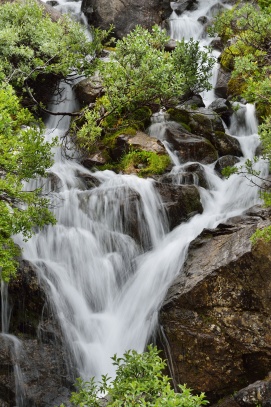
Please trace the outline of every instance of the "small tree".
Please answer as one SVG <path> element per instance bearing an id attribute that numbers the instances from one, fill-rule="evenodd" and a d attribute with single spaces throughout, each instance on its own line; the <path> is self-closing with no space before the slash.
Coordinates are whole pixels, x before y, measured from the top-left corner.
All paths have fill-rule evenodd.
<path id="1" fill-rule="evenodd" d="M 116 365 L 116 375 L 115 379 L 111 381 L 107 376 L 103 376 L 101 383 L 96 384 L 93 377 L 89 382 L 84 382 L 80 379 L 77 381 L 78 391 L 72 394 L 71 402 L 76 406 L 87 406 L 98 407 L 102 405 L 103 401 L 99 396 L 100 393 L 106 394 L 107 404 L 108 407 L 138 407 L 142 406 L 151 407 L 197 407 L 208 404 L 203 392 L 199 396 L 191 394 L 191 390 L 184 385 L 180 386 L 181 392 L 176 394 L 171 388 L 169 377 L 162 373 L 166 366 L 166 362 L 160 358 L 159 353 L 156 347 L 149 346 L 147 352 L 140 354 L 135 351 L 127 351 L 122 358 L 118 358 L 116 355 L 112 358 L 114 367 Z"/>
<path id="2" fill-rule="evenodd" d="M 14 91 L 10 85 L 6 85 L 2 82 L 0 89 L 0 265 L 1 277 L 6 281 L 15 273 L 17 265 L 15 258 L 19 254 L 19 250 L 12 240 L 12 235 L 21 232 L 26 239 L 31 236 L 35 226 L 43 226 L 49 223 L 54 223 L 54 218 L 49 209 L 49 201 L 41 195 L 40 189 L 29 191 L 24 190 L 24 182 L 38 176 L 46 176 L 46 169 L 52 164 L 51 148 L 51 144 L 44 141 L 42 124 L 37 122 L 28 110 L 22 108 Z"/>
<path id="3" fill-rule="evenodd" d="M 129 126 L 145 111 L 147 115 L 151 116 L 153 110 L 158 110 L 162 107 L 168 108 L 185 100 L 185 96 L 190 97 L 193 92 L 198 93 L 211 87 L 209 79 L 214 61 L 207 50 L 201 50 L 198 43 L 193 41 L 185 42 L 179 42 L 173 52 L 166 51 L 165 46 L 169 39 L 165 31 L 156 26 L 153 27 L 151 32 L 138 25 L 131 33 L 121 40 L 117 41 L 116 46 L 108 62 L 100 61 L 99 69 L 105 94 L 91 111 L 85 115 L 86 120 L 82 127 L 80 121 L 77 137 L 80 144 L 86 148 L 98 136 L 112 128 L 116 129 L 124 125 Z"/>

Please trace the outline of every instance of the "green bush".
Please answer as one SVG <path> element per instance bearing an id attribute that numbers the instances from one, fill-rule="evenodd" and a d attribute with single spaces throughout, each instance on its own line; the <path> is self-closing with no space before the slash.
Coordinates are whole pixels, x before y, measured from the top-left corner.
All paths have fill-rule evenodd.
<path id="1" fill-rule="evenodd" d="M 192 395 L 190 390 L 184 385 L 180 387 L 181 392 L 176 394 L 170 385 L 170 378 L 162 373 L 166 366 L 166 362 L 160 358 L 159 353 L 156 347 L 149 346 L 147 352 L 140 354 L 133 350 L 125 353 L 123 357 L 119 358 L 116 355 L 112 358 L 113 364 L 116 368 L 116 377 L 111 382 L 109 377 L 103 375 L 101 383 L 96 384 L 94 378 L 87 382 L 83 382 L 80 378 L 77 382 L 78 391 L 72 394 L 71 401 L 73 405 L 83 407 L 83 406 L 100 407 L 104 401 L 99 395 L 104 394 L 109 403 L 105 404 L 109 407 L 197 407 L 208 404 L 204 394 L 196 395 Z"/>

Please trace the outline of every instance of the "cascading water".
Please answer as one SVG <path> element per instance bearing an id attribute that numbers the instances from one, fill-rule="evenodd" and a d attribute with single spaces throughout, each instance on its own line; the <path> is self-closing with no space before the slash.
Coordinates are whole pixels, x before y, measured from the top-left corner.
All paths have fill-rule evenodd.
<path id="1" fill-rule="evenodd" d="M 157 324 L 158 310 L 172 281 L 181 270 L 190 244 L 205 228 L 213 228 L 230 217 L 238 215 L 259 201 L 257 188 L 250 188 L 248 179 L 235 175 L 224 181 L 217 176 L 212 165 L 201 165 L 205 172 L 210 189 L 199 188 L 204 209 L 203 214 L 194 216 L 189 222 L 182 224 L 169 233 L 166 215 L 163 211 L 161 201 L 151 179 L 141 179 L 133 175 L 118 175 L 110 171 L 92 173 L 74 161 L 69 161 L 62 157 L 60 150 L 55 150 L 55 163 L 50 170 L 51 175 L 46 184 L 46 191 L 54 190 L 53 202 L 57 225 L 47 227 L 26 243 L 17 238 L 17 242 L 24 248 L 23 257 L 34 264 L 36 270 L 47 289 L 47 295 L 62 328 L 67 345 L 75 361 L 79 374 L 86 379 L 94 375 L 98 379 L 104 374 L 115 375 L 109 358 L 116 353 L 120 355 L 128 349 L 143 351 Z M 242 107 L 243 114 L 250 110 L 249 117 L 244 115 L 241 122 L 237 116 L 230 130 L 241 140 L 244 156 L 242 162 L 253 155 L 258 142 L 255 134 L 257 125 L 252 106 L 248 105 Z M 68 118 L 51 117 L 47 123 L 47 137 L 64 135 L 69 126 Z M 181 25 L 188 19 L 195 21 L 209 10 L 217 1 L 200 1 L 198 11 L 188 13 L 183 18 L 175 18 L 180 26 L 178 32 L 183 33 L 187 28 Z M 71 87 L 63 83 L 62 102 L 51 105 L 60 111 L 71 111 L 76 107 L 72 105 Z M 176 154 L 166 145 L 174 164 L 173 172 L 176 176 L 176 184 L 182 180 L 177 175 L 184 169 Z M 165 127 L 163 121 L 150 129 L 150 134 L 158 137 Z M 97 186 L 88 191 L 83 180 L 89 177 L 95 178 Z M 258 168 L 264 178 L 266 170 L 265 164 L 259 161 Z"/>

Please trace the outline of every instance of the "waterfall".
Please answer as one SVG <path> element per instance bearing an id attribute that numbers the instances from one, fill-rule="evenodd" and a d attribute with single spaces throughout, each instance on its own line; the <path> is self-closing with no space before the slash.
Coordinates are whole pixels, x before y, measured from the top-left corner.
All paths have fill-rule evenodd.
<path id="1" fill-rule="evenodd" d="M 248 180 L 237 175 L 224 180 L 218 177 L 212 165 L 202 165 L 210 190 L 199 188 L 204 211 L 169 232 L 166 214 L 162 209 L 161 200 L 156 190 L 152 179 L 141 179 L 133 175 L 123 175 L 108 171 L 91 172 L 75 161 L 67 160 L 62 156 L 60 148 L 55 148 L 55 162 L 50 171 L 50 175 L 44 188 L 47 193 L 53 188 L 52 202 L 58 225 L 46 227 L 25 243 L 19 235 L 16 240 L 23 248 L 23 257 L 32 263 L 47 291 L 48 298 L 62 329 L 66 344 L 76 364 L 79 373 L 85 380 L 94 375 L 99 379 L 104 374 L 115 375 L 110 359 L 116 352 L 119 356 L 129 349 L 143 351 L 157 324 L 159 310 L 170 284 L 182 269 L 190 243 L 206 228 L 213 228 L 230 217 L 242 214 L 246 209 L 259 202 L 257 188 L 251 188 Z M 244 105 L 238 110 L 229 131 L 240 140 L 244 155 L 241 164 L 254 153 L 259 142 L 256 135 L 257 123 L 253 105 Z M 179 40 L 181 36 L 190 37 L 196 31 L 196 38 L 204 37 L 202 26 L 197 20 L 200 16 L 205 15 L 216 2 L 200 0 L 198 9 L 179 17 L 173 12 L 171 33 Z M 64 136 L 69 126 L 69 119 L 51 116 L 47 121 L 47 138 Z M 51 108 L 61 111 L 71 111 L 75 109 L 71 86 L 62 83 L 61 100 L 55 100 Z M 176 183 L 183 181 L 177 176 L 184 168 L 174 151 L 166 145 L 174 165 L 172 172 L 176 177 Z M 164 129 L 163 118 L 149 133 L 159 138 Z M 89 191 L 81 177 L 94 177 L 98 185 Z M 264 178 L 267 171 L 266 164 L 258 161 L 258 169 Z"/>

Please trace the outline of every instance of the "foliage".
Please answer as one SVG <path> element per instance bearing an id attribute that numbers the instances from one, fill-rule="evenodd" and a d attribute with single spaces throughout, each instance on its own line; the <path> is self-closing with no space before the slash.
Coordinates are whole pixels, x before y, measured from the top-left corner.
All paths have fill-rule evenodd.
<path id="1" fill-rule="evenodd" d="M 89 382 L 84 382 L 80 379 L 77 381 L 78 391 L 72 394 L 71 402 L 76 406 L 90 406 L 97 407 L 101 406 L 102 401 L 98 394 L 106 394 L 107 404 L 108 407 L 135 407 L 139 406 L 158 407 L 196 407 L 208 404 L 203 393 L 198 396 L 191 395 L 191 390 L 184 385 L 180 387 L 182 393 L 176 393 L 170 388 L 170 378 L 162 373 L 166 366 L 166 362 L 162 360 L 156 347 L 148 346 L 148 352 L 140 354 L 133 350 L 125 353 L 123 357 L 119 358 L 116 355 L 112 358 L 113 364 L 116 368 L 116 378 L 111 382 L 109 377 L 103 375 L 102 380 L 98 385 L 92 378 Z"/>
<path id="2" fill-rule="evenodd" d="M 159 155 L 153 152 L 143 151 L 132 151 L 125 155 L 124 155 L 118 167 L 126 172 L 130 169 L 135 170 L 133 169 L 138 168 L 138 176 L 146 176 L 154 174 L 163 174 L 170 163 L 170 159 L 168 155 Z"/>
<path id="3" fill-rule="evenodd" d="M 169 39 L 165 32 L 157 26 L 153 27 L 151 32 L 138 25 L 134 30 L 124 38 L 116 42 L 115 50 L 111 55 L 110 61 L 105 63 L 101 60 L 99 70 L 103 85 L 105 95 L 94 108 L 94 116 L 100 115 L 95 124 L 99 128 L 98 132 L 105 133 L 113 126 L 115 130 L 125 122 L 134 127 L 136 121 L 143 123 L 149 119 L 153 110 L 159 110 L 162 106 L 169 107 L 176 104 L 191 92 L 199 92 L 210 87 L 209 79 L 214 61 L 207 51 L 201 51 L 198 43 L 191 41 L 187 42 L 183 41 L 178 44 L 174 51 L 170 53 L 165 50 L 165 45 Z M 79 142 L 86 146 L 88 139 L 88 133 L 92 139 L 94 120 L 84 126 L 90 132 L 84 131 L 84 140 L 81 136 Z M 144 111 L 144 118 L 140 117 Z"/>
<path id="4" fill-rule="evenodd" d="M 89 41 L 82 26 L 66 15 L 61 17 L 57 22 L 53 22 L 42 6 L 35 0 L 18 1 L 18 0 L 13 2 L 7 2 L 0 5 L 0 55 L 1 67 L 9 83 L 19 89 L 23 87 L 26 80 L 30 79 L 35 80 L 39 74 L 52 74 L 57 75 L 60 79 L 66 77 L 70 72 L 75 70 L 79 73 L 89 73 L 95 67 L 90 62 L 90 58 L 94 57 L 96 53 L 101 51 L 101 42 L 106 34 L 102 31 L 98 30 L 93 30 L 93 42 Z"/>
<path id="5" fill-rule="evenodd" d="M 8 280 L 11 275 L 15 273 L 16 265 L 15 257 L 19 252 L 12 239 L 12 235 L 21 232 L 25 238 L 31 237 L 35 226 L 43 226 L 49 223 L 54 223 L 54 218 L 48 208 L 49 202 L 46 198 L 41 196 L 39 189 L 28 191 L 24 191 L 24 182 L 38 176 L 46 176 L 46 170 L 51 164 L 51 144 L 44 141 L 42 133 L 43 129 L 41 123 L 36 123 L 33 117 L 28 110 L 21 107 L 18 99 L 10 85 L 5 85 L 0 86 L 0 264 L 1 276 L 4 280 Z"/>
<path id="6" fill-rule="evenodd" d="M 270 46 L 271 36 L 271 4 L 270 0 L 258 0 L 259 7 L 252 4 L 246 4 L 241 7 L 237 5 L 230 10 L 218 17 L 215 24 L 215 29 L 222 37 L 225 41 L 231 38 L 231 44 L 225 50 L 222 56 L 222 64 L 227 68 L 232 70 L 231 80 L 229 84 L 229 87 L 233 94 L 242 96 L 249 102 L 256 103 L 257 110 L 260 115 L 261 124 L 259 127 L 259 133 L 262 143 L 263 156 L 271 163 L 271 50 Z M 257 159 L 252 161 L 248 160 L 245 164 L 245 168 L 238 170 L 236 168 L 224 170 L 224 175 L 228 176 L 232 173 L 240 172 L 260 176 L 254 169 L 253 164 Z M 252 238 L 253 243 L 259 238 L 270 240 L 270 227 L 256 232 Z M 268 190 L 261 193 L 262 198 L 267 206 L 271 206 L 271 195 Z"/>

